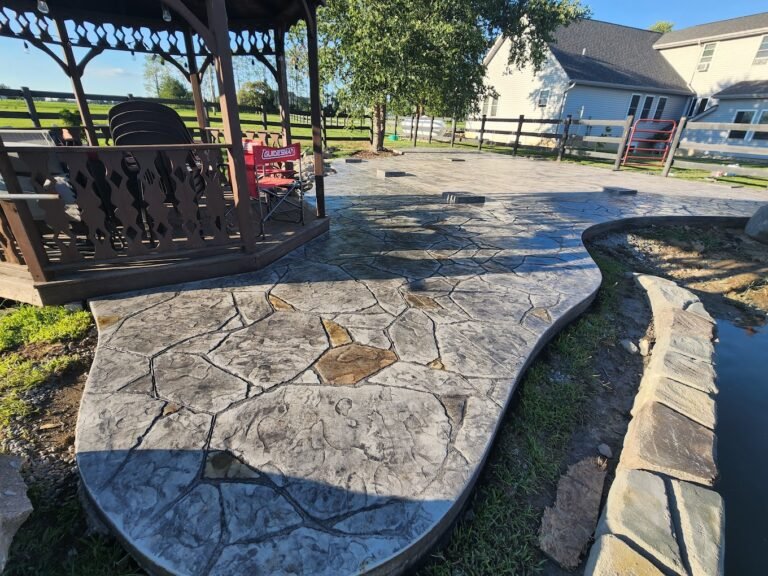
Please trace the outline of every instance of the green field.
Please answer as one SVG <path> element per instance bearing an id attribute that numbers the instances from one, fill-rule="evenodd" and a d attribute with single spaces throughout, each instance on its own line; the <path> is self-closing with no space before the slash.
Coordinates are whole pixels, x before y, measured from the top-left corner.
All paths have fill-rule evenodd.
<path id="1" fill-rule="evenodd" d="M 367 148 L 366 141 L 357 142 L 333 141 L 335 137 L 369 138 L 370 131 L 360 126 L 369 127 L 369 121 L 349 119 L 347 128 L 335 126 L 335 122 L 329 122 L 327 133 L 331 145 L 347 152 Z M 34 123 L 28 118 L 3 118 L 3 112 L 27 112 L 26 102 L 20 99 L 0 99 L 0 127 L 15 128 L 34 128 Z M 36 101 L 35 106 L 38 114 L 58 114 L 63 110 L 78 113 L 75 102 Z M 261 114 L 242 112 L 240 118 L 243 130 L 263 130 Z M 92 103 L 89 107 L 96 125 L 107 125 L 106 119 L 99 119 L 98 115 L 106 115 L 115 104 L 104 104 Z M 311 128 L 298 126 L 291 129 L 294 139 L 305 146 L 311 142 Z M 188 127 L 192 128 L 197 126 L 194 109 L 190 107 L 171 106 L 181 115 Z M 273 124 L 268 127 L 268 132 L 279 132 L 280 115 L 272 114 L 267 116 L 267 122 Z M 41 118 L 42 127 L 64 126 L 62 119 L 49 119 Z M 211 124 L 212 128 L 222 126 L 219 114 L 213 114 Z"/>

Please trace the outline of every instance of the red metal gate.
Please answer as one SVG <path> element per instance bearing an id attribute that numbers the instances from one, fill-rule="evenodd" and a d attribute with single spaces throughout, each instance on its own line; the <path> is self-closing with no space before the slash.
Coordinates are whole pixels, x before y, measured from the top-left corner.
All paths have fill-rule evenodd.
<path id="1" fill-rule="evenodd" d="M 669 153 L 672 139 L 676 129 L 677 123 L 673 120 L 639 119 L 634 123 L 622 161 L 622 165 L 633 166 L 640 166 L 659 165 L 663 166 Z"/>

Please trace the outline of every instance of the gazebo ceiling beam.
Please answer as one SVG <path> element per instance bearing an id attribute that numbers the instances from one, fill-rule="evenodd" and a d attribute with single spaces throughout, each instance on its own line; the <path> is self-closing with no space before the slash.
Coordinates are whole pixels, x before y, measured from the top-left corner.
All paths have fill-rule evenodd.
<path id="1" fill-rule="evenodd" d="M 36 38 L 32 37 L 24 37 L 23 40 L 34 46 L 42 51 L 48 55 L 61 67 L 65 74 L 69 75 L 69 70 L 67 64 L 48 46 L 42 41 Z"/>
<path id="2" fill-rule="evenodd" d="M 91 60 L 103 52 L 106 49 L 102 46 L 97 46 L 90 49 L 87 54 L 83 57 L 77 65 L 77 70 L 79 75 L 82 76 L 87 65 Z"/>
<path id="3" fill-rule="evenodd" d="M 167 62 L 177 68 L 184 78 L 188 78 L 190 73 L 188 69 L 171 55 L 167 53 L 159 51 L 155 54 L 163 59 L 163 61 Z"/>

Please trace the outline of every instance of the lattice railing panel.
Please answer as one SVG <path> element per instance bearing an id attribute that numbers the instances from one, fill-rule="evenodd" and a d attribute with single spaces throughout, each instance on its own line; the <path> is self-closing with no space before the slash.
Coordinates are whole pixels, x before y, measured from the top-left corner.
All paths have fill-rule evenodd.
<path id="1" fill-rule="evenodd" d="M 60 195 L 58 200 L 40 200 L 40 239 L 53 265 L 82 265 L 83 261 L 104 261 L 149 255 L 176 255 L 186 250 L 196 250 L 239 243 L 237 219 L 230 215 L 232 201 L 225 193 L 225 181 L 219 168 L 220 149 L 188 149 L 153 147 L 131 151 L 124 148 L 80 149 L 61 148 L 17 150 L 19 160 L 28 171 L 35 193 Z M 5 229 L 0 221 L 0 251 L 7 252 Z M 65 168 L 65 175 L 52 175 L 49 167 L 59 164 Z M 57 156 L 52 163 L 50 154 Z"/>

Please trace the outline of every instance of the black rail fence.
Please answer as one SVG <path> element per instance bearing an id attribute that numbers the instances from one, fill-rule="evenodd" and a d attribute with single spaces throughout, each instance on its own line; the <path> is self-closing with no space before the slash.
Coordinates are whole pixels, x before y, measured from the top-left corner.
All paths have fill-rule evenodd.
<path id="1" fill-rule="evenodd" d="M 29 125 L 21 128 L 37 129 L 42 128 L 44 124 L 49 127 L 62 120 L 60 112 L 44 112 L 37 109 L 36 101 L 75 102 L 74 93 L 64 92 L 31 90 L 25 86 L 20 89 L 0 88 L 0 128 L 5 120 L 27 120 Z M 327 145 L 332 142 L 372 142 L 373 129 L 371 116 L 353 117 L 342 114 L 331 116 L 323 114 L 323 137 Z M 186 99 L 172 99 L 115 95 L 97 94 L 85 94 L 89 104 L 115 104 L 132 99 L 165 104 L 179 109 L 182 120 L 186 123 L 197 126 L 194 101 Z M 279 120 L 273 118 L 262 108 L 242 105 L 238 107 L 241 114 L 240 121 L 245 136 L 259 131 L 278 132 L 283 128 Z M 291 113 L 291 129 L 312 129 L 310 112 L 298 111 Z M 220 103 L 207 101 L 204 106 L 209 127 L 222 123 Z M 105 113 L 91 112 L 98 135 L 106 140 L 110 140 L 106 123 L 109 116 Z M 26 110 L 11 110 L 3 109 L 1 99 L 23 100 Z M 243 114 L 254 115 L 258 118 L 242 117 Z M 188 114 L 183 113 L 185 108 L 190 110 Z"/>

